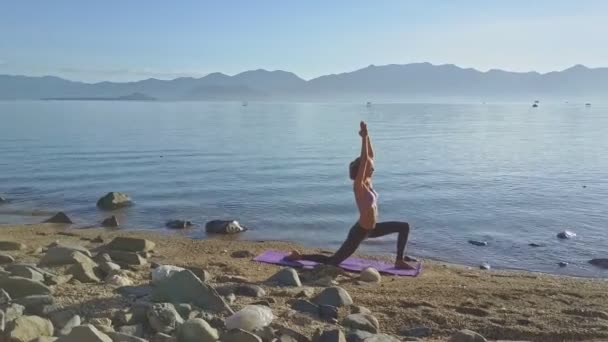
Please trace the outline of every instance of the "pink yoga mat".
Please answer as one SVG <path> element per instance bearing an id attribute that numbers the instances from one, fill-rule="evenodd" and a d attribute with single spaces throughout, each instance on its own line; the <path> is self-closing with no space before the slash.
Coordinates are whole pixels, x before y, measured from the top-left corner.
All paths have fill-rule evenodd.
<path id="1" fill-rule="evenodd" d="M 347 259 L 338 266 L 348 271 L 359 272 L 367 267 L 372 267 L 378 270 L 379 272 L 398 276 L 417 276 L 422 270 L 422 263 L 416 263 L 413 269 L 396 269 L 393 264 L 381 261 L 368 260 L 359 258 L 352 257 Z M 288 266 L 296 268 L 312 268 L 319 263 L 305 260 L 295 261 L 288 261 L 283 259 L 288 253 L 280 251 L 267 250 L 255 258 L 254 260 L 260 262 Z"/>

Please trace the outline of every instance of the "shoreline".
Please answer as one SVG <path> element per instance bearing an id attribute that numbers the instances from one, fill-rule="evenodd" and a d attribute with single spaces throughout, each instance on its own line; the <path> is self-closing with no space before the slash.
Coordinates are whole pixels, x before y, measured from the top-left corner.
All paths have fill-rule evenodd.
<path id="1" fill-rule="evenodd" d="M 431 328 L 433 333 L 422 341 L 443 341 L 459 329 L 468 329 L 478 332 L 490 340 L 501 339 L 537 341 L 587 341 L 608 339 L 608 314 L 604 311 L 608 304 L 608 282 L 597 278 L 583 278 L 523 271 L 471 269 L 466 266 L 425 259 L 423 271 L 417 278 L 383 276 L 380 284 L 360 284 L 352 280 L 353 274 L 337 278 L 339 284 L 350 293 L 356 305 L 361 305 L 371 310 L 380 323 L 382 333 L 398 336 L 402 330 L 423 327 Z M 7 252 L 20 262 L 33 262 L 36 258 L 32 251 L 56 241 L 85 245 L 92 250 L 98 246 L 90 241 L 99 236 L 107 243 L 116 236 L 128 236 L 148 239 L 157 243 L 149 262 L 181 266 L 197 266 L 209 271 L 213 275 L 237 275 L 263 287 L 275 303 L 270 305 L 278 320 L 307 336 L 312 336 L 314 329 L 325 327 L 324 323 L 313 320 L 299 326 L 291 312 L 285 308 L 289 299 L 282 290 L 266 286 L 263 281 L 279 270 L 280 266 L 257 263 L 248 258 L 236 258 L 231 255 L 238 251 L 248 251 L 250 255 L 256 255 L 267 249 L 287 250 L 297 248 L 305 252 L 317 250 L 289 242 L 215 239 L 198 240 L 178 235 L 149 230 L 110 230 L 106 228 L 72 229 L 60 224 L 34 224 L 30 225 L 0 225 L 0 240 L 21 242 L 28 246 L 24 251 Z M 128 305 L 112 291 L 98 285 L 88 285 L 75 283 L 54 292 L 58 302 L 74 308 L 84 317 L 106 315 L 106 311 L 118 310 Z M 146 283 L 150 271 L 149 267 L 132 276 L 136 283 Z M 238 297 L 236 307 L 252 301 Z M 108 305 L 99 305 L 100 298 L 108 298 Z M 374 254 L 373 259 L 391 260 Z"/>

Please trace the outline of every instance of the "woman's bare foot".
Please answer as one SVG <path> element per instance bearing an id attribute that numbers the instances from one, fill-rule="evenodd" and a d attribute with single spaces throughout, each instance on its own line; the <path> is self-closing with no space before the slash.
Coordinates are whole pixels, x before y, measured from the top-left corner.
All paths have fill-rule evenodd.
<path id="1" fill-rule="evenodd" d="M 398 269 L 414 269 L 414 267 L 410 265 L 403 260 L 397 260 L 395 263 L 395 268 Z"/>
<path id="2" fill-rule="evenodd" d="M 302 256 L 300 252 L 296 250 L 293 250 L 289 255 L 284 258 L 285 260 L 290 261 L 297 261 L 302 259 Z"/>

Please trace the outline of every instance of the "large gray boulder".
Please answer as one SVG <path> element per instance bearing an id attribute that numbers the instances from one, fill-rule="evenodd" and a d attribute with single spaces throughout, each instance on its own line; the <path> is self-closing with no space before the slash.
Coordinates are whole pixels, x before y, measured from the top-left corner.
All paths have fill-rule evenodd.
<path id="1" fill-rule="evenodd" d="M 44 274 L 45 272 L 41 270 L 34 266 L 22 264 L 14 264 L 5 266 L 5 270 L 11 273 L 11 275 L 41 282 L 44 282 L 45 278 Z"/>
<path id="2" fill-rule="evenodd" d="M 178 342 L 213 342 L 219 340 L 219 335 L 217 330 L 213 328 L 204 320 L 200 318 L 194 318 L 185 322 L 180 328 L 178 332 L 177 337 Z"/>
<path id="3" fill-rule="evenodd" d="M 81 263 L 77 263 L 73 265 L 68 269 L 67 273 L 73 276 L 73 278 L 83 283 L 97 283 L 101 281 L 97 275 L 96 270 L 99 272 L 99 270 L 96 265 L 88 262 Z"/>
<path id="4" fill-rule="evenodd" d="M 111 250 L 131 252 L 147 252 L 153 250 L 155 246 L 155 243 L 149 240 L 140 238 L 128 237 L 116 237 L 107 245 L 107 249 Z"/>
<path id="5" fill-rule="evenodd" d="M 120 265 L 130 265 L 141 266 L 147 264 L 147 260 L 140 255 L 134 252 L 130 252 L 114 250 L 108 251 L 108 253 L 112 260 L 116 263 Z"/>
<path id="6" fill-rule="evenodd" d="M 354 303 L 347 291 L 340 287 L 330 287 L 325 289 L 314 298 L 312 301 L 319 305 L 330 305 L 336 307 L 350 306 Z"/>
<path id="7" fill-rule="evenodd" d="M 20 277 L 9 276 L 11 277 L 0 277 L 0 288 L 4 289 L 12 298 L 17 298 L 24 297 L 32 295 L 45 295 L 52 294 L 52 290 L 48 287 L 40 282 Z"/>
<path id="8" fill-rule="evenodd" d="M 152 301 L 159 302 L 190 303 L 199 307 L 203 308 L 207 311 L 221 313 L 234 313 L 231 309 L 214 288 L 204 283 L 189 270 L 185 270 L 174 274 L 170 277 L 163 280 L 157 283 L 152 292 Z"/>
<path id="9" fill-rule="evenodd" d="M 97 201 L 97 205 L 100 209 L 107 210 L 113 210 L 133 205 L 133 202 L 130 197 L 126 194 L 118 192 L 109 192 Z"/>
<path id="10" fill-rule="evenodd" d="M 5 340 L 12 342 L 29 342 L 41 336 L 53 336 L 54 332 L 54 328 L 52 324 L 49 320 L 36 316 L 22 316 L 8 323 L 5 331 L 7 339 Z"/>
<path id="11" fill-rule="evenodd" d="M 166 333 L 170 333 L 177 329 L 184 321 L 181 316 L 175 308 L 173 304 L 167 303 L 156 303 L 151 306 L 148 310 L 147 315 L 149 324 L 152 329 L 156 332 Z"/>
<path id="12" fill-rule="evenodd" d="M 238 221 L 234 220 L 213 220 L 206 223 L 205 228 L 206 232 L 212 234 L 234 234 L 246 231 L 248 229 L 240 225 Z"/>
<path id="13" fill-rule="evenodd" d="M 296 270 L 292 268 L 283 268 L 275 274 L 268 279 L 267 282 L 276 284 L 282 286 L 289 286 L 298 287 L 302 286 L 302 284 L 298 274 Z"/>
<path id="14" fill-rule="evenodd" d="M 90 258 L 90 252 L 87 254 L 79 250 L 76 250 L 72 248 L 62 247 L 51 247 L 46 253 L 39 262 L 39 266 L 52 266 L 67 265 L 79 263 L 94 263 Z"/>
<path id="15" fill-rule="evenodd" d="M 60 337 L 56 342 L 113 342 L 111 338 L 107 335 L 101 332 L 95 327 L 89 324 L 85 324 L 80 326 L 74 327 L 68 335 Z"/>

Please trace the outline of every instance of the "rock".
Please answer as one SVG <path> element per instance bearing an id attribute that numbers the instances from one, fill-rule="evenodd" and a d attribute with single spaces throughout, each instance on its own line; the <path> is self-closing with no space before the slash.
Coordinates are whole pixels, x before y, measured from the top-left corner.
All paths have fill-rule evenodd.
<path id="1" fill-rule="evenodd" d="M 557 237 L 561 239 L 570 239 L 576 237 L 576 233 L 573 232 L 568 230 L 566 230 L 557 234 Z"/>
<path id="2" fill-rule="evenodd" d="M 236 258 L 251 258 L 255 257 L 255 253 L 254 255 L 252 252 L 245 250 L 241 250 L 231 253 L 231 257 Z"/>
<path id="3" fill-rule="evenodd" d="M 373 312 L 367 308 L 362 306 L 354 305 L 350 307 L 351 313 L 357 313 L 370 314 Z"/>
<path id="4" fill-rule="evenodd" d="M 124 334 L 138 337 L 142 337 L 144 333 L 144 329 L 142 324 L 135 324 L 133 325 L 129 325 L 121 326 L 117 328 L 117 332 Z"/>
<path id="5" fill-rule="evenodd" d="M 235 275 L 220 275 L 215 278 L 216 282 L 221 283 L 249 283 L 249 281 L 246 277 Z M 187 268 L 194 272 L 202 281 L 206 281 L 204 279 L 193 270 L 191 268 Z"/>
<path id="6" fill-rule="evenodd" d="M 8 203 L 8 199 L 7 199 L 4 197 L 0 196 L 0 204 L 3 204 Z"/>
<path id="7" fill-rule="evenodd" d="M 111 327 L 112 323 L 112 320 L 109 318 L 91 318 L 90 320 L 89 318 L 89 323 L 97 327 L 102 326 L 106 326 Z"/>
<path id="8" fill-rule="evenodd" d="M 53 336 L 54 330 L 52 323 L 48 320 L 37 316 L 22 316 L 9 323 L 6 326 L 6 336 L 8 341 L 15 342 L 29 342 L 41 336 Z"/>
<path id="9" fill-rule="evenodd" d="M 97 283 L 101 281 L 96 274 L 94 264 L 86 262 L 84 263 L 77 263 L 73 265 L 68 269 L 67 273 L 73 276 L 73 278 L 83 283 Z"/>
<path id="10" fill-rule="evenodd" d="M 544 244 L 532 243 L 527 244 L 531 247 L 545 247 L 546 245 Z"/>
<path id="11" fill-rule="evenodd" d="M 147 297 L 151 295 L 153 291 L 153 287 L 149 285 L 140 285 L 136 286 L 127 286 L 119 287 L 116 291 L 126 297 L 133 297 L 138 298 Z"/>
<path id="12" fill-rule="evenodd" d="M 178 342 L 210 342 L 217 341 L 219 337 L 218 331 L 210 326 L 205 320 L 199 318 L 195 318 L 189 320 L 182 324 L 178 332 L 177 337 Z"/>
<path id="13" fill-rule="evenodd" d="M 345 318 L 343 322 L 343 326 L 348 327 L 353 329 L 367 331 L 375 334 L 379 332 L 379 323 L 377 319 L 373 316 L 369 314 L 350 314 Z"/>
<path id="14" fill-rule="evenodd" d="M 155 332 L 170 333 L 178 328 L 184 321 L 173 305 L 169 303 L 158 303 L 152 305 L 149 309 L 147 313 L 148 321 L 150 326 Z"/>
<path id="15" fill-rule="evenodd" d="M 120 265 L 132 265 L 141 266 L 147 264 L 147 259 L 143 258 L 138 254 L 133 252 L 129 252 L 113 250 L 108 252 L 112 260 Z"/>
<path id="16" fill-rule="evenodd" d="M 116 237 L 107 245 L 107 249 L 112 250 L 130 252 L 147 252 L 153 250 L 155 246 L 155 243 L 149 240 L 140 238 L 126 237 Z"/>
<path id="17" fill-rule="evenodd" d="M 32 295 L 24 297 L 15 299 L 14 302 L 25 307 L 25 312 L 29 314 L 38 315 L 42 315 L 45 306 L 55 304 L 55 301 L 53 297 L 49 295 Z"/>
<path id="18" fill-rule="evenodd" d="M 310 342 L 310 339 L 298 332 L 288 327 L 278 324 L 276 324 L 275 327 L 277 330 L 277 336 L 281 336 L 279 338 L 280 341 L 285 341 L 306 342 Z"/>
<path id="19" fill-rule="evenodd" d="M 133 205 L 133 202 L 130 197 L 126 194 L 118 192 L 109 192 L 104 196 L 100 198 L 97 202 L 97 206 L 101 209 L 106 210 L 114 210 L 125 207 Z"/>
<path id="20" fill-rule="evenodd" d="M 152 292 L 152 299 L 157 302 L 191 303 L 197 306 L 213 312 L 224 313 L 233 313 L 230 308 L 214 288 L 204 283 L 189 270 L 176 273 L 171 277 L 158 283 L 154 288 Z"/>
<path id="21" fill-rule="evenodd" d="M 402 329 L 400 333 L 400 334 L 404 336 L 415 337 L 427 337 L 432 335 L 432 329 L 428 327 L 414 327 L 416 328 L 406 329 Z"/>
<path id="22" fill-rule="evenodd" d="M 450 337 L 447 342 L 485 342 L 487 341 L 484 337 L 477 333 L 473 331 L 468 330 L 464 329 L 466 330 L 461 330 Z"/>
<path id="23" fill-rule="evenodd" d="M 243 232 L 248 229 L 240 225 L 238 221 L 234 220 L 213 220 L 206 223 L 205 228 L 206 232 L 212 234 L 233 234 Z"/>
<path id="24" fill-rule="evenodd" d="M 67 224 L 71 224 L 73 223 L 71 219 L 64 213 L 63 212 L 59 212 L 55 214 L 55 215 L 48 219 L 44 221 L 44 223 L 48 223 Z"/>
<path id="25" fill-rule="evenodd" d="M 16 251 L 26 249 L 26 246 L 23 244 L 18 242 L 8 241 L 0 241 L 0 251 Z"/>
<path id="26" fill-rule="evenodd" d="M 491 265 L 488 263 L 484 263 L 486 262 L 482 263 L 479 267 L 480 269 L 485 270 L 489 270 L 491 269 Z"/>
<path id="27" fill-rule="evenodd" d="M 111 338 L 113 342 L 148 342 L 148 341 L 142 338 L 127 334 L 118 332 L 108 332 L 107 335 Z"/>
<path id="28" fill-rule="evenodd" d="M 561 267 L 565 267 L 569 265 L 569 263 L 567 262 L 562 261 L 557 264 Z"/>
<path id="29" fill-rule="evenodd" d="M 91 264 L 94 264 L 93 260 L 90 257 L 90 252 L 87 254 L 81 252 L 81 251 L 70 248 L 62 247 L 53 247 L 48 250 L 39 262 L 39 266 L 50 266 L 67 265 L 79 263 L 83 263 L 87 262 Z"/>
<path id="30" fill-rule="evenodd" d="M 488 242 L 486 241 L 468 240 L 468 244 L 469 243 L 476 246 L 487 246 L 488 244 Z"/>
<path id="31" fill-rule="evenodd" d="M 12 276 L 20 277 L 40 282 L 44 282 L 45 280 L 44 274 L 39 271 L 36 267 L 27 265 L 19 264 L 15 264 L 8 266 L 6 266 L 6 270 L 11 273 Z"/>
<path id="32" fill-rule="evenodd" d="M 0 288 L 2 288 L 13 298 L 18 298 L 27 296 L 32 295 L 40 295 L 51 294 L 52 290 L 48 287 L 40 282 L 20 277 L 9 276 L 11 277 L 0 277 Z"/>
<path id="33" fill-rule="evenodd" d="M 313 302 L 319 305 L 329 305 L 337 307 L 349 306 L 353 304 L 352 298 L 350 296 L 347 291 L 340 287 L 331 287 L 327 288 L 317 295 L 313 300 Z"/>
<path id="34" fill-rule="evenodd" d="M 233 293 L 239 296 L 244 296 L 249 297 L 260 298 L 266 296 L 266 294 L 265 290 L 261 287 L 257 285 L 249 284 L 239 284 L 235 286 L 234 287 L 234 291 Z"/>
<path id="35" fill-rule="evenodd" d="M 104 227 L 117 227 L 119 226 L 119 222 L 117 218 L 113 214 L 113 216 L 106 218 L 101 222 L 101 225 Z"/>
<path id="36" fill-rule="evenodd" d="M 275 338 L 275 333 L 273 328 L 269 326 L 264 327 L 264 328 L 253 331 L 253 333 L 259 337 L 265 342 L 269 342 L 274 340 Z"/>
<path id="37" fill-rule="evenodd" d="M 172 229 L 184 229 L 189 228 L 193 226 L 192 222 L 187 220 L 171 220 L 166 222 L 166 227 Z"/>
<path id="38" fill-rule="evenodd" d="M 12 321 L 22 316 L 25 310 L 25 307 L 21 305 L 13 303 L 4 309 L 5 315 L 5 321 L 8 322 Z"/>
<path id="39" fill-rule="evenodd" d="M 238 329 L 234 329 L 236 330 L 231 330 L 226 333 L 222 335 L 222 342 L 262 342 L 262 339 L 254 334 L 251 333 L 244 330 Z"/>
<path id="40" fill-rule="evenodd" d="M 104 281 L 107 285 L 121 287 L 129 286 L 133 285 L 133 281 L 129 278 L 128 277 L 116 274 L 112 274 L 114 275 L 109 275 Z"/>
<path id="41" fill-rule="evenodd" d="M 80 316 L 69 310 L 65 310 L 63 311 L 58 311 L 51 314 L 49 318 L 53 324 L 55 329 L 60 331 L 56 332 L 59 336 L 68 335 L 74 327 L 81 325 L 81 320 Z"/>
<path id="42" fill-rule="evenodd" d="M 275 283 L 281 286 L 291 286 L 298 287 L 302 286 L 299 276 L 296 270 L 292 268 L 284 268 L 269 278 L 267 282 L 271 283 Z"/>
<path id="43" fill-rule="evenodd" d="M 599 267 L 604 269 L 608 269 L 608 258 L 598 258 L 594 259 L 590 259 L 588 263 L 594 266 Z"/>
<path id="44" fill-rule="evenodd" d="M 315 294 L 315 289 L 310 287 L 303 287 L 305 288 L 301 288 L 295 295 L 296 298 L 312 298 Z"/>
<path id="45" fill-rule="evenodd" d="M 335 328 L 337 329 L 326 330 L 321 334 L 315 342 L 346 342 L 346 338 L 342 330 Z"/>
<path id="46" fill-rule="evenodd" d="M 376 283 L 380 283 L 381 281 L 381 276 L 379 272 L 374 268 L 370 267 L 366 267 L 368 268 L 363 269 L 360 274 L 360 280 L 365 282 Z"/>
<path id="47" fill-rule="evenodd" d="M 0 288 L 0 306 L 2 307 L 9 304 L 12 300 L 12 299 L 10 296 L 4 289 Z"/>
<path id="48" fill-rule="evenodd" d="M 186 319 L 186 320 L 190 318 L 190 314 L 193 310 L 191 305 L 186 303 L 175 304 L 175 309 L 179 314 L 182 318 Z"/>
<path id="49" fill-rule="evenodd" d="M 227 330 L 236 329 L 242 329 L 248 331 L 255 331 L 271 324 L 274 318 L 272 311 L 269 307 L 257 305 L 247 305 L 242 309 L 226 319 L 225 323 Z"/>
<path id="50" fill-rule="evenodd" d="M 307 300 L 303 299 L 297 299 L 289 301 L 289 303 L 290 307 L 294 310 L 314 315 L 319 315 L 320 311 L 319 306 Z"/>
<path id="51" fill-rule="evenodd" d="M 111 338 L 107 335 L 101 332 L 95 327 L 89 324 L 85 324 L 80 326 L 74 327 L 68 335 L 60 337 L 56 342 L 113 342 Z"/>
<path id="52" fill-rule="evenodd" d="M 377 334 L 366 338 L 363 342 L 402 342 L 397 338 L 389 335 L 383 334 Z"/>
<path id="53" fill-rule="evenodd" d="M 157 333 L 151 337 L 150 342 L 177 342 L 177 338 L 163 333 Z"/>
<path id="54" fill-rule="evenodd" d="M 321 318 L 325 320 L 333 323 L 337 322 L 339 312 L 337 308 L 333 306 L 329 305 L 320 305 L 319 308 L 319 313 Z"/>
<path id="55" fill-rule="evenodd" d="M 16 260 L 11 256 L 3 253 L 0 253 L 0 264 L 2 265 L 12 263 Z"/>
<path id="56" fill-rule="evenodd" d="M 121 267 L 117 264 L 110 261 L 99 262 L 99 267 L 102 272 L 107 275 L 121 270 Z"/>

